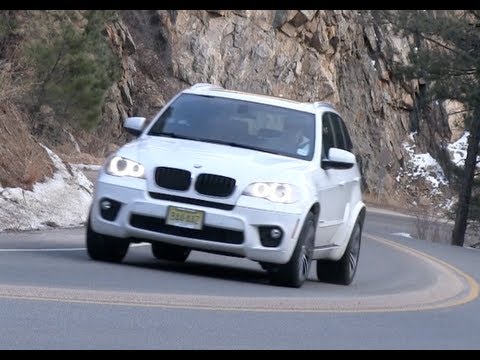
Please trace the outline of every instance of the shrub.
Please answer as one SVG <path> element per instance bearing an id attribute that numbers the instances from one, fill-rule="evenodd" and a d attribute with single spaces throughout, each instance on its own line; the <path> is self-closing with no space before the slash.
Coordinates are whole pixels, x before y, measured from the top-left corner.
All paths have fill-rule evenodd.
<path id="1" fill-rule="evenodd" d="M 91 10 L 86 12 L 87 25 L 82 29 L 75 28 L 70 18 L 66 17 L 60 21 L 59 30 L 52 33 L 50 39 L 31 39 L 26 48 L 27 56 L 36 69 L 37 85 L 34 90 L 36 99 L 34 110 L 38 111 L 40 105 L 46 104 L 55 111 L 56 117 L 69 122 L 74 126 L 86 129 L 92 129 L 98 124 L 101 118 L 102 107 L 108 89 L 118 78 L 120 72 L 119 60 L 113 52 L 108 40 L 104 33 L 105 22 L 111 18 L 112 13 L 98 10 Z"/>

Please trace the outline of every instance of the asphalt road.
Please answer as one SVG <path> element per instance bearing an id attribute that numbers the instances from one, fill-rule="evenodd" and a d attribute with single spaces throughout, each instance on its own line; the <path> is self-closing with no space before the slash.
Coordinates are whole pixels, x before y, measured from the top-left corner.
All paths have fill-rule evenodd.
<path id="1" fill-rule="evenodd" d="M 410 238 L 393 234 L 413 233 L 415 219 L 370 211 L 367 216 L 357 276 L 349 287 L 319 283 L 312 272 L 309 279 L 300 290 L 269 285 L 267 275 L 256 263 L 243 259 L 193 252 L 185 264 L 176 264 L 153 259 L 149 245 L 141 244 L 131 247 L 123 263 L 115 264 L 96 262 L 89 259 L 84 248 L 84 229 L 60 229 L 40 232 L 0 233 L 0 349 L 480 349 L 480 302 L 478 298 L 480 277 L 480 251 Z"/>

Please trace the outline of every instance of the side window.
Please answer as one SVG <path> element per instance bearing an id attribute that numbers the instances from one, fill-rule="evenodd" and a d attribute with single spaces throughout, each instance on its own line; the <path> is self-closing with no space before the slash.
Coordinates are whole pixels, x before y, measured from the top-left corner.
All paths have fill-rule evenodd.
<path id="1" fill-rule="evenodd" d="M 331 114 L 333 113 L 325 112 L 322 117 L 322 158 L 326 158 L 328 154 L 328 150 L 332 147 L 335 147 L 335 137 L 333 129 L 331 122 Z"/>
<path id="2" fill-rule="evenodd" d="M 337 118 L 342 130 L 343 136 L 345 143 L 345 147 L 344 149 L 350 152 L 352 151 L 353 147 L 353 145 L 346 126 L 345 123 L 342 118 L 337 115 L 336 114 L 336 118 Z"/>
<path id="3" fill-rule="evenodd" d="M 341 120 L 339 116 L 335 114 L 332 113 L 330 117 L 331 117 L 332 126 L 333 128 L 336 141 L 336 147 L 345 150 L 347 150 L 346 142 L 343 133 L 341 125 Z"/>

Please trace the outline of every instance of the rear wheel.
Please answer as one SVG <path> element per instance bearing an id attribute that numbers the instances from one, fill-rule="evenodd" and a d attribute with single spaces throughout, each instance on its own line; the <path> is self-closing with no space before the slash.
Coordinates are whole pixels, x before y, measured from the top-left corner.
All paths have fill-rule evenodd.
<path id="1" fill-rule="evenodd" d="M 155 258 L 162 260 L 167 260 L 171 261 L 182 262 L 186 261 L 191 251 L 190 249 L 176 245 L 160 243 L 152 243 L 152 252 Z"/>
<path id="2" fill-rule="evenodd" d="M 344 254 L 338 261 L 326 260 L 317 260 L 317 276 L 320 281 L 325 282 L 343 285 L 348 285 L 353 281 L 356 271 L 358 263 L 360 251 L 362 227 L 358 220 L 354 227 Z"/>
<path id="3" fill-rule="evenodd" d="M 297 288 L 301 287 L 307 278 L 310 268 L 315 232 L 315 217 L 313 213 L 309 213 L 306 219 L 300 235 L 298 239 L 297 244 L 290 260 L 288 263 L 272 267 L 269 271 L 270 279 L 273 284 Z"/>
<path id="4" fill-rule="evenodd" d="M 118 238 L 97 233 L 92 229 L 89 220 L 87 224 L 86 244 L 88 255 L 94 260 L 113 262 L 121 262 L 127 253 L 129 246 L 129 241 L 124 239 Z"/>

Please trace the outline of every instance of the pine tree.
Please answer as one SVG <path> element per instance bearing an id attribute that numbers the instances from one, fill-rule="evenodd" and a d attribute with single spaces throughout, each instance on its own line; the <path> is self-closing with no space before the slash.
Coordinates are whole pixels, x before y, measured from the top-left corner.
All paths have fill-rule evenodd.
<path id="1" fill-rule="evenodd" d="M 480 11 L 476 10 L 443 11 L 435 10 L 404 10 L 400 11 L 374 11 L 373 16 L 376 20 L 381 19 L 405 36 L 409 36 L 413 39 L 409 54 L 410 64 L 402 64 L 397 67 L 397 73 L 408 79 L 421 79 L 428 84 L 427 89 L 430 101 L 436 101 L 455 100 L 461 102 L 465 108 L 464 116 L 465 126 L 469 133 L 467 154 L 464 167 L 461 173 L 461 183 L 459 187 L 458 201 L 453 232 L 451 241 L 452 245 L 463 246 L 474 182 L 480 138 Z"/>
<path id="2" fill-rule="evenodd" d="M 111 48 L 106 37 L 103 33 L 106 19 L 110 14 L 104 11 L 90 10 L 85 15 L 88 22 L 83 31 L 75 28 L 69 18 L 62 19 L 60 31 L 52 33 L 50 39 L 35 39 L 30 42 L 27 48 L 27 53 L 36 70 L 39 85 L 34 89 L 36 101 L 36 108 L 43 104 L 47 104 L 55 111 L 56 117 L 69 121 L 74 125 L 88 129 L 95 127 L 99 122 L 107 90 L 119 76 L 119 63 Z"/>

